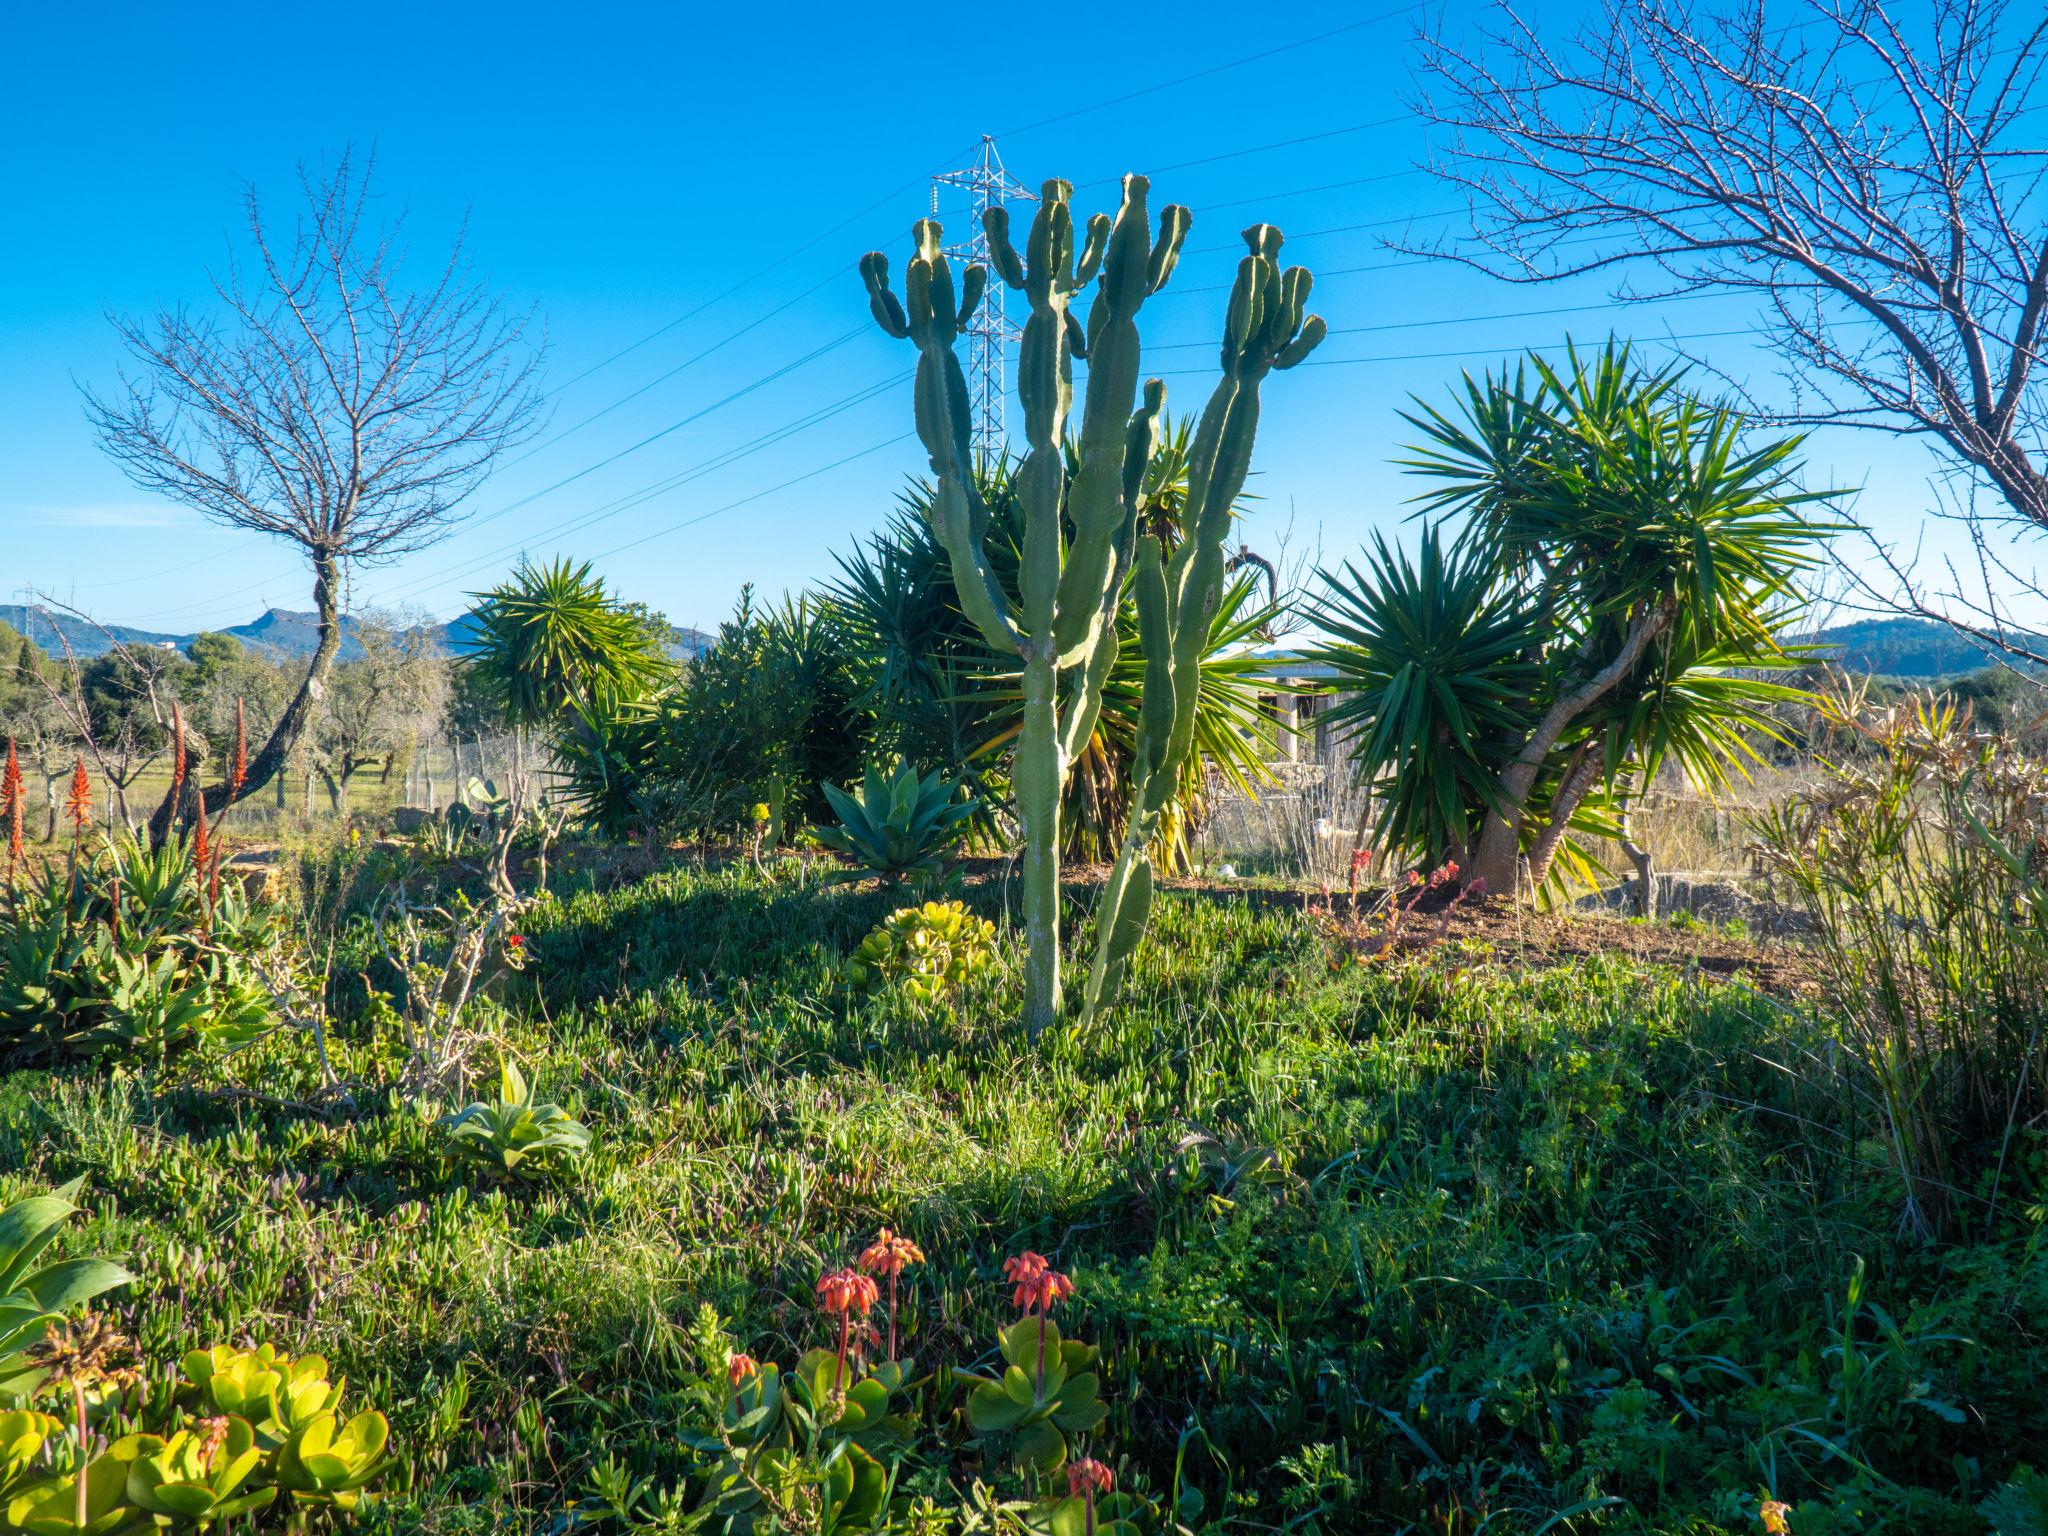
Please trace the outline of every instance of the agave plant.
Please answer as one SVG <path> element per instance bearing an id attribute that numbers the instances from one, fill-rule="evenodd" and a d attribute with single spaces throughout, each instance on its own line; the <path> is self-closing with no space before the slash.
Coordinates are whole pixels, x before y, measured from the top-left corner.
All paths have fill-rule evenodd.
<path id="1" fill-rule="evenodd" d="M 484 1166 L 503 1177 L 528 1177 L 548 1170 L 559 1163 L 582 1155 L 590 1147 L 590 1131 L 557 1105 L 537 1103 L 520 1070 L 508 1059 L 502 1063 L 498 1100 L 475 1102 L 441 1121 L 454 1155 Z"/>
<path id="2" fill-rule="evenodd" d="M 843 881 L 875 875 L 893 882 L 926 881 L 943 874 L 948 853 L 958 843 L 976 808 L 940 771 L 921 776 L 913 764 L 899 759 L 887 768 L 871 761 L 859 786 L 848 792 L 827 784 L 823 791 L 840 820 L 838 828 L 816 828 L 814 835 L 821 844 L 851 857 L 857 868 L 836 872 L 831 879 Z"/>

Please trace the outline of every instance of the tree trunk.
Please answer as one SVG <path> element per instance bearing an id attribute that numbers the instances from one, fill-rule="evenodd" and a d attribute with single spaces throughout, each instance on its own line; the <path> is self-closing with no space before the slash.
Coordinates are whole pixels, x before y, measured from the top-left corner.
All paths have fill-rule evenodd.
<path id="1" fill-rule="evenodd" d="M 1466 879 L 1483 878 L 1491 891 L 1517 892 L 1522 828 L 1529 810 L 1528 801 L 1543 763 L 1571 723 L 1616 686 L 1637 665 L 1648 645 L 1664 632 L 1675 615 L 1675 604 L 1669 600 L 1637 614 L 1617 655 L 1598 672 L 1550 706 L 1516 756 L 1500 774 L 1497 806 L 1486 813 L 1474 851 L 1471 868 L 1462 871 Z M 1542 877 L 1532 868 L 1531 892 Z"/>
<path id="2" fill-rule="evenodd" d="M 1622 798 L 1619 820 L 1621 846 L 1634 865 L 1637 873 L 1637 902 L 1639 915 L 1648 921 L 1656 918 L 1656 878 L 1652 851 L 1635 842 L 1633 828 L 1634 795 Z"/>
<path id="3" fill-rule="evenodd" d="M 291 754 L 317 718 L 342 638 L 340 603 L 341 568 L 334 552 L 318 547 L 310 553 L 315 575 L 313 597 L 318 619 L 318 639 L 304 678 L 262 747 L 248 760 L 245 780 L 237 793 L 225 782 L 203 788 L 205 812 L 211 818 L 235 802 L 252 795 L 285 771 Z M 149 822 L 152 845 L 160 845 L 169 830 L 173 811 L 168 794 Z"/>

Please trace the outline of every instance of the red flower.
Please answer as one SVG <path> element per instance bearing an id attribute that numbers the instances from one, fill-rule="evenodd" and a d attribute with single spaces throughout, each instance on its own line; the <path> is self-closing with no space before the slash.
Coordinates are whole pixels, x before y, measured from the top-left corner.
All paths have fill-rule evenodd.
<path id="1" fill-rule="evenodd" d="M 505 942 L 509 947 L 516 950 L 523 948 L 527 941 L 523 934 L 507 934 Z"/>
<path id="2" fill-rule="evenodd" d="M 758 1373 L 760 1368 L 756 1359 L 743 1352 L 736 1352 L 731 1357 L 728 1364 L 728 1375 L 731 1386 L 736 1390 L 746 1381 Z"/>
<path id="3" fill-rule="evenodd" d="M 236 736 L 230 779 L 230 802 L 238 797 L 247 779 L 247 741 L 244 702 L 239 696 L 236 702 L 235 726 Z"/>
<path id="4" fill-rule="evenodd" d="M 876 1241 L 860 1254 L 858 1262 L 861 1269 L 872 1275 L 886 1276 L 893 1281 L 907 1266 L 925 1263 L 925 1254 L 916 1244 L 885 1227 L 880 1230 Z"/>
<path id="5" fill-rule="evenodd" d="M 1113 1492 L 1114 1478 L 1110 1468 L 1093 1458 L 1083 1458 L 1069 1465 L 1067 1474 L 1070 1496 L 1092 1498 L 1095 1494 Z"/>
<path id="6" fill-rule="evenodd" d="M 174 817 L 181 803 L 183 786 L 187 775 L 188 763 L 182 720 L 181 705 L 173 703 L 173 771 L 170 800 Z"/>
<path id="7" fill-rule="evenodd" d="M 878 1298 L 878 1288 L 873 1280 L 851 1268 L 842 1268 L 822 1276 L 815 1288 L 823 1309 L 829 1313 L 844 1315 L 854 1312 L 864 1317 Z"/>

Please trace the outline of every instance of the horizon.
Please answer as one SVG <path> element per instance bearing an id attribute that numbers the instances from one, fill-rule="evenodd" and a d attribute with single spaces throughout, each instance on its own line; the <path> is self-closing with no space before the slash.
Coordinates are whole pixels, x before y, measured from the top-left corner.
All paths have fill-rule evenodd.
<path id="1" fill-rule="evenodd" d="M 1119 73 L 1056 75 L 1050 93 L 986 92 L 962 76 L 921 83 L 916 113 L 903 106 L 901 54 L 861 16 L 806 12 L 805 46 L 778 57 L 781 111 L 761 111 L 749 70 L 709 71 L 678 93 L 668 61 L 700 54 L 749 58 L 754 34 L 741 21 L 634 13 L 635 49 L 604 28 L 541 45 L 521 7 L 487 37 L 443 16 L 410 16 L 417 58 L 473 65 L 426 92 L 411 77 L 362 80 L 344 52 L 291 78 L 266 67 L 310 25 L 237 7 L 202 35 L 161 12 L 117 6 L 115 18 L 133 39 L 84 92 L 58 68 L 15 83 L 21 128 L 4 151 L 26 226 L 46 233 L 0 252 L 0 524 L 9 530 L 0 601 L 44 592 L 113 624 L 179 635 L 311 606 L 311 576 L 294 549 L 217 525 L 132 487 L 93 442 L 76 386 L 113 383 L 119 350 L 105 315 L 200 303 L 235 230 L 240 177 L 282 204 L 294 165 L 354 145 L 376 153 L 384 205 L 407 210 L 409 242 L 430 262 L 466 217 L 469 253 L 487 284 L 546 328 L 547 426 L 470 498 L 449 538 L 401 563 L 352 573 L 350 610 L 415 609 L 444 622 L 522 558 L 590 560 L 614 590 L 688 628 L 714 631 L 748 581 L 768 599 L 831 579 L 838 554 L 882 526 L 904 482 L 927 468 L 911 433 L 907 353 L 869 324 L 854 261 L 878 247 L 900 268 L 910 222 L 932 208 L 931 173 L 960 167 L 986 131 L 1021 182 L 1069 175 L 1083 213 L 1105 205 L 1120 169 L 1149 170 L 1157 199 L 1195 208 L 1186 259 L 1147 317 L 1147 371 L 1168 379 L 1171 410 L 1194 410 L 1206 394 L 1236 228 L 1255 217 L 1294 231 L 1286 254 L 1319 274 L 1314 304 L 1333 329 L 1322 354 L 1271 388 L 1242 538 L 1291 565 L 1337 562 L 1407 519 L 1400 411 L 1411 395 L 1440 401 L 1461 370 L 1619 334 L 1660 359 L 1687 345 L 1715 370 L 1764 391 L 1777 363 L 1753 343 L 1751 306 L 1716 296 L 1623 307 L 1587 281 L 1519 288 L 1396 247 L 1458 225 L 1456 200 L 1417 165 L 1425 140 L 1404 107 L 1418 4 L 1356 13 L 1322 6 L 1251 48 L 1214 7 L 1163 36 L 1136 17 L 1108 19 L 1096 56 L 1139 61 Z M 1933 460 L 1910 438 L 1831 428 L 1808 439 L 1807 484 L 1862 488 L 1851 509 L 1881 537 L 1952 559 L 1969 549 L 1957 528 L 1930 518 Z M 29 19 L 18 60 L 71 58 L 83 21 L 50 13 Z M 547 67 L 551 113 L 508 111 L 493 85 Z M 200 66 L 252 84 L 195 106 L 173 92 Z"/>

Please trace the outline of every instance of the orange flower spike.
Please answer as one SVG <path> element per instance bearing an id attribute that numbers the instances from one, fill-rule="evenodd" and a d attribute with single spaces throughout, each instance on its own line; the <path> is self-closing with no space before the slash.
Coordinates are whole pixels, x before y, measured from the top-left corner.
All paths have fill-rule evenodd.
<path id="1" fill-rule="evenodd" d="M 850 1341 L 852 1320 L 856 1314 L 864 1318 L 879 1296 L 875 1281 L 851 1268 L 842 1268 L 827 1273 L 818 1280 L 816 1291 L 824 1311 L 838 1315 L 840 1322 L 837 1369 L 835 1375 L 835 1387 L 843 1391 L 847 1349 Z"/>
<path id="2" fill-rule="evenodd" d="M 760 1368 L 758 1362 L 748 1354 L 736 1351 L 730 1358 L 727 1369 L 729 1382 L 734 1390 L 738 1390 L 744 1382 L 758 1374 Z"/>
<path id="3" fill-rule="evenodd" d="M 76 833 L 81 835 L 93 822 L 93 795 L 90 777 L 82 759 L 77 759 L 66 801 L 66 813 Z"/>
<path id="4" fill-rule="evenodd" d="M 235 725 L 235 745 L 230 778 L 230 800 L 237 798 L 247 779 L 247 738 L 244 702 L 239 696 L 236 702 Z"/>
<path id="5" fill-rule="evenodd" d="M 899 1278 L 904 1268 L 925 1262 L 925 1255 L 918 1245 L 884 1227 L 880 1231 L 876 1240 L 859 1257 L 858 1263 L 867 1273 L 887 1276 L 889 1288 L 889 1324 L 887 1357 L 892 1361 L 897 1358 L 897 1322 Z"/>
<path id="6" fill-rule="evenodd" d="M 1090 1456 L 1074 1462 L 1067 1469 L 1069 1496 L 1084 1499 L 1086 1507 L 1085 1531 L 1088 1536 L 1093 1536 L 1096 1526 L 1095 1501 L 1098 1495 L 1114 1491 L 1114 1477 L 1110 1469 Z"/>
<path id="7" fill-rule="evenodd" d="M 4 809 L 8 828 L 9 878 L 13 878 L 24 853 L 25 794 L 14 739 L 8 739 L 4 770 L 0 770 L 0 809 Z"/>
<path id="8" fill-rule="evenodd" d="M 171 791 L 172 816 L 176 817 L 182 798 L 182 791 L 188 771 L 188 763 L 182 719 L 181 704 L 173 703 L 173 771 Z"/>

